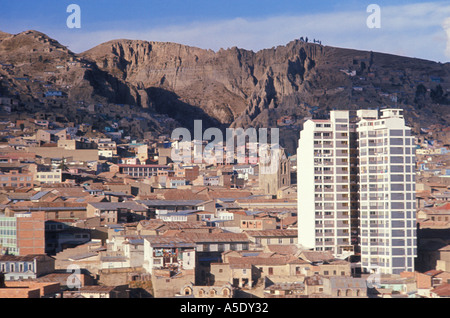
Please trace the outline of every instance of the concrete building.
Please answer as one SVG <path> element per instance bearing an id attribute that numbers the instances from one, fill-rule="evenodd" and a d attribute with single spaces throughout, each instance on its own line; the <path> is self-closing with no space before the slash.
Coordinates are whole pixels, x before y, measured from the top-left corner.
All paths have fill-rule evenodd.
<path id="1" fill-rule="evenodd" d="M 190 270 L 194 271 L 196 262 L 195 243 L 191 240 L 182 238 L 155 236 L 149 236 L 144 239 L 144 261 L 143 266 L 147 271 L 148 273 L 152 274 L 154 270 L 161 269 L 170 269 L 176 272 L 184 270 Z"/>
<path id="2" fill-rule="evenodd" d="M 58 142 L 59 140 L 63 140 L 67 139 L 67 130 L 65 129 L 45 130 L 39 129 L 36 133 L 36 140 L 48 143 L 53 142 Z"/>
<path id="3" fill-rule="evenodd" d="M 305 290 L 305 286 L 303 282 L 284 282 L 282 283 L 275 283 L 265 287 L 264 292 L 264 298 L 306 298 Z"/>
<path id="4" fill-rule="evenodd" d="M 109 151 L 110 151 L 112 155 L 116 155 L 117 153 L 117 147 L 116 142 L 111 140 L 112 139 L 100 139 L 98 140 L 97 141 L 97 145 L 99 152 L 102 151 L 102 152 Z"/>
<path id="5" fill-rule="evenodd" d="M 39 184 L 43 183 L 50 184 L 57 183 L 61 183 L 62 181 L 62 171 L 60 168 L 56 168 L 52 167 L 53 166 L 30 164 L 29 168 L 33 173 L 34 181 Z"/>
<path id="6" fill-rule="evenodd" d="M 116 235 L 106 242 L 111 246 L 110 250 L 116 252 L 120 252 L 116 255 L 121 255 L 126 258 L 129 267 L 141 267 L 144 261 L 144 238 L 140 236 L 132 236 Z"/>
<path id="7" fill-rule="evenodd" d="M 138 221 L 146 218 L 148 210 L 146 206 L 140 204 L 133 201 L 126 201 L 122 202 L 98 202 L 88 203 L 86 210 L 87 210 L 87 217 L 100 217 L 100 221 L 102 225 L 109 224 L 113 224 L 131 222 Z"/>
<path id="8" fill-rule="evenodd" d="M 204 298 L 233 298 L 234 293 L 234 289 L 230 283 L 224 283 L 216 285 L 210 286 L 197 286 L 191 283 L 192 284 L 187 284 L 179 291 L 181 292 L 175 296 L 183 297 Z"/>
<path id="9" fill-rule="evenodd" d="M 23 205 L 15 205 L 9 206 L 5 208 L 5 216 L 14 216 L 15 213 L 19 213 L 30 212 L 34 213 L 40 211 L 45 212 L 45 220 L 49 220 L 86 219 L 86 203 L 72 202 L 30 202 L 29 204 Z"/>
<path id="10" fill-rule="evenodd" d="M 304 127 L 301 132 L 297 154 L 298 161 L 297 168 L 298 192 L 298 241 L 303 247 L 320 251 L 330 251 L 337 255 L 352 253 L 354 249 L 351 240 L 351 188 L 350 165 L 350 127 L 348 111 L 332 111 L 329 120 L 309 120 L 304 123 Z"/>
<path id="11" fill-rule="evenodd" d="M 249 175 L 254 175 L 255 173 L 255 166 L 253 165 L 234 165 L 233 168 L 233 172 L 237 173 L 239 178 L 241 178 L 248 181 Z"/>
<path id="12" fill-rule="evenodd" d="M 354 298 L 363 298 L 367 297 L 367 284 L 366 279 L 362 278 L 344 277 L 330 277 L 323 280 L 324 294 L 328 295 L 335 298 L 336 297 L 343 298 L 341 297 Z"/>
<path id="13" fill-rule="evenodd" d="M 249 240 L 251 241 L 254 248 L 262 248 L 266 247 L 270 245 L 290 245 L 297 244 L 298 239 L 296 230 L 271 229 L 261 230 L 250 230 L 246 229 L 244 233 L 248 236 Z M 252 220 L 247 221 L 241 221 L 244 222 L 252 222 Z"/>
<path id="14" fill-rule="evenodd" d="M 0 298 L 19 298 L 23 299 L 28 298 L 61 298 L 61 288 L 60 283 L 56 282 L 41 282 L 33 280 L 19 281 L 4 281 L 4 274 L 0 272 Z"/>
<path id="15" fill-rule="evenodd" d="M 21 187 L 31 187 L 33 184 L 33 172 L 29 171 L 27 165 L 20 165 L 5 163 L 0 164 L 0 187 L 10 187 L 14 188 Z"/>
<path id="16" fill-rule="evenodd" d="M 157 176 L 159 172 L 165 171 L 169 171 L 169 166 L 161 165 L 152 165 L 154 164 L 146 165 L 135 165 L 117 164 L 110 167 L 110 172 L 118 172 L 122 174 L 126 174 L 132 177 L 140 178 L 142 179 L 149 178 L 153 176 Z"/>
<path id="17" fill-rule="evenodd" d="M 87 142 L 83 140 L 67 139 L 62 139 L 58 140 L 57 145 L 59 148 L 63 148 L 67 150 L 87 149 L 95 149 L 96 144 L 95 143 Z"/>
<path id="18" fill-rule="evenodd" d="M 33 153 L 43 158 L 66 158 L 68 162 L 71 157 L 70 161 L 87 162 L 95 162 L 99 160 L 98 149 L 78 149 L 74 150 L 66 149 L 58 147 L 26 147 L 26 152 Z"/>
<path id="19" fill-rule="evenodd" d="M 193 200 L 138 200 L 134 201 L 147 207 L 150 215 L 161 215 L 169 213 L 174 213 L 179 211 L 194 210 L 205 210 L 205 207 L 209 207 L 211 204 L 211 202 L 202 200 L 197 200 L 191 199 Z"/>
<path id="20" fill-rule="evenodd" d="M 368 272 L 374 271 L 387 274 L 398 274 L 405 271 L 414 272 L 414 260 L 417 255 L 415 204 L 415 169 L 414 138 L 411 134 L 411 129 L 406 126 L 401 109 L 383 109 L 379 117 L 377 111 L 359 110 L 357 116 L 359 121 L 357 125 L 359 156 L 358 168 L 359 172 L 361 264 L 363 271 Z"/>
<path id="21" fill-rule="evenodd" d="M 349 111 L 331 111 L 329 120 L 307 120 L 301 133 L 297 155 L 298 203 L 298 230 L 299 244 L 306 248 L 318 251 L 330 251 L 337 256 L 348 256 L 355 252 L 361 255 L 361 267 L 364 272 L 375 272 L 395 274 L 405 271 L 414 271 L 414 259 L 417 255 L 416 248 L 414 157 L 414 142 L 410 128 L 406 126 L 401 109 L 383 109 L 380 116 L 377 110 L 358 110 L 355 123 L 350 121 Z"/>
<path id="22" fill-rule="evenodd" d="M 9 217 L 4 215 L 0 215 L 0 254 L 7 253 L 13 255 L 44 254 L 45 252 L 45 212 L 34 212 L 32 213 L 17 213 Z"/>
<path id="23" fill-rule="evenodd" d="M 448 245 L 438 250 L 439 254 L 439 257 L 436 263 L 436 269 L 439 270 L 450 272 L 450 245 Z"/>
<path id="24" fill-rule="evenodd" d="M 52 255 L 56 254 L 65 249 L 77 246 L 90 241 L 91 237 L 90 233 L 92 233 L 87 229 L 73 227 L 62 221 L 52 220 L 47 220 L 45 223 L 45 253 Z"/>
<path id="25" fill-rule="evenodd" d="M 55 270 L 55 259 L 44 254 L 31 254 L 26 256 L 4 255 L 0 255 L 0 272 L 3 272 L 5 275 L 5 280 L 35 279 L 43 275 L 51 273 Z"/>
<path id="26" fill-rule="evenodd" d="M 166 183 L 166 187 L 169 188 L 174 188 L 183 187 L 187 185 L 187 181 L 185 178 L 179 177 L 169 177 Z"/>

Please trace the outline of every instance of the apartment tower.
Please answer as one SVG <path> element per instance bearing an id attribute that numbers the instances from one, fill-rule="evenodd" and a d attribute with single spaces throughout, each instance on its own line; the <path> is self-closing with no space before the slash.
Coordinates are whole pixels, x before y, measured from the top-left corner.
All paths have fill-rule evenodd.
<path id="1" fill-rule="evenodd" d="M 351 199 L 350 132 L 349 111 L 332 111 L 329 120 L 307 120 L 300 134 L 299 146 L 297 152 L 298 213 L 298 242 L 302 247 L 319 251 L 329 251 L 338 256 L 353 254 L 351 226 Z"/>
<path id="2" fill-rule="evenodd" d="M 300 134 L 299 146 L 297 151 L 298 215 L 298 242 L 302 247 L 319 251 L 331 251 L 337 257 L 344 257 L 356 253 L 361 259 L 362 272 L 397 273 L 404 271 L 414 271 L 414 259 L 417 253 L 416 246 L 414 157 L 414 144 L 410 128 L 406 126 L 401 109 L 383 109 L 380 116 L 377 110 L 359 110 L 355 119 L 350 119 L 349 111 L 331 111 L 329 120 L 307 120 Z"/>
<path id="3" fill-rule="evenodd" d="M 403 271 L 414 271 L 414 260 L 417 255 L 415 204 L 415 165 L 414 138 L 411 134 L 411 129 L 405 125 L 402 110 L 398 109 L 382 109 L 380 117 L 377 110 L 361 110 L 357 112 L 358 121 L 357 125 L 359 156 L 358 163 L 359 171 L 360 231 L 361 265 L 364 272 L 371 272 L 399 274 Z"/>

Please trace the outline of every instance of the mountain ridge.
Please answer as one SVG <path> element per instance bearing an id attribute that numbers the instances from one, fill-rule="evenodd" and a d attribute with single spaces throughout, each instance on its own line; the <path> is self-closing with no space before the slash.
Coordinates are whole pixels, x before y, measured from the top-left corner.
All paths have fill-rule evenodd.
<path id="1" fill-rule="evenodd" d="M 325 116 L 330 109 L 351 109 L 393 106 L 405 109 L 408 113 L 407 120 L 418 127 L 436 122 L 448 125 L 449 119 L 450 63 L 442 63 L 392 54 L 325 46 L 296 39 L 284 45 L 260 50 L 256 52 L 235 47 L 216 51 L 170 42 L 164 42 L 122 39 L 107 41 L 81 53 L 74 53 L 41 32 L 31 30 L 12 35 L 0 34 L 0 62 L 15 64 L 15 76 L 26 74 L 34 80 L 38 76 L 43 76 L 47 82 L 62 90 L 67 85 L 67 103 L 73 103 L 81 101 L 88 103 L 103 102 L 132 105 L 147 111 L 166 115 L 190 129 L 194 119 L 204 119 L 206 126 L 229 127 L 280 127 L 288 136 L 282 140 L 292 148 L 295 142 L 289 135 L 300 130 L 304 118 Z M 30 100 L 36 100 L 25 88 L 17 84 L 16 89 Z M 283 116 L 289 117 L 289 126 L 276 122 Z M 0 93 L 7 95 L 13 91 L 2 86 Z M 11 84 L 16 84 L 9 74 L 3 74 Z M 52 77 L 41 75 L 52 71 L 56 74 Z M 433 118 L 432 114 L 443 114 L 438 118 Z M 75 67 L 76 62 L 83 66 Z"/>

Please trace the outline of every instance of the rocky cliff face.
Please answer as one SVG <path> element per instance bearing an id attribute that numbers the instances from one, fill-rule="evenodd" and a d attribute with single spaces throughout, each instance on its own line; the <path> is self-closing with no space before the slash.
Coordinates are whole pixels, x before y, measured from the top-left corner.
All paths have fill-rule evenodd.
<path id="1" fill-rule="evenodd" d="M 137 88 L 141 97 L 142 107 L 158 107 L 162 110 L 160 105 L 152 104 L 153 94 L 160 90 L 172 92 L 183 102 L 199 109 L 222 124 L 231 124 L 244 114 L 247 121 L 251 121 L 266 109 L 276 108 L 284 96 L 292 95 L 302 90 L 305 79 L 309 76 L 315 65 L 315 60 L 323 54 L 323 47 L 311 44 L 302 44 L 296 41 L 285 47 L 261 51 L 257 53 L 236 48 L 216 52 L 177 44 L 139 41 L 120 40 L 104 43 L 84 53 L 83 57 L 96 62 L 100 69 L 116 76 Z"/>
<path id="2" fill-rule="evenodd" d="M 105 100 L 112 103 L 133 105 L 170 116 L 186 127 L 191 127 L 194 119 L 204 119 L 206 126 L 231 127 L 279 127 L 286 132 L 285 142 L 294 146 L 303 118 L 325 116 L 330 109 L 354 109 L 370 107 L 395 106 L 407 109 L 409 124 L 419 125 L 434 122 L 449 124 L 450 63 L 445 64 L 385 54 L 329 47 L 296 40 L 285 45 L 256 52 L 235 48 L 215 52 L 173 43 L 166 43 L 131 40 L 116 40 L 104 43 L 78 55 L 73 53 L 55 41 L 36 31 L 29 31 L 16 35 L 0 34 L 0 61 L 14 64 L 21 74 L 35 75 L 51 70 L 64 62 L 65 72 L 59 70 L 50 81 L 61 87 L 66 86 L 69 100 Z M 288 124 L 277 122 L 282 116 L 287 116 Z M 76 66 L 68 66 L 67 61 L 77 62 Z"/>
<path id="3" fill-rule="evenodd" d="M 171 92 L 180 101 L 202 111 L 220 123 L 237 126 L 266 125 L 272 122 L 271 114 L 296 114 L 300 116 L 314 115 L 325 109 L 340 108 L 376 107 L 392 105 L 420 108 L 417 98 L 417 86 L 423 83 L 430 92 L 439 84 L 445 88 L 443 93 L 447 94 L 450 65 L 385 54 L 330 47 L 295 40 L 284 46 L 254 52 L 235 48 L 215 52 L 171 43 L 118 40 L 102 44 L 84 53 L 84 57 L 95 62 L 100 69 L 116 76 L 137 88 L 140 93 L 143 107 L 155 107 L 162 111 L 170 111 L 170 106 L 151 102 L 161 91 Z M 425 98 L 422 106 L 439 107 L 432 98 Z M 319 111 L 310 111 L 315 108 Z"/>

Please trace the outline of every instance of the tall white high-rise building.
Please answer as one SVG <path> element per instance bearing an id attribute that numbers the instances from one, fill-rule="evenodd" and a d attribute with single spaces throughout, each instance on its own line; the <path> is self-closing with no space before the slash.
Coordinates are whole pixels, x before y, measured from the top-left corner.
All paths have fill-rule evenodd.
<path id="1" fill-rule="evenodd" d="M 305 248 L 321 251 L 330 251 L 337 255 L 342 255 L 353 252 L 353 248 L 351 240 L 351 202 L 350 147 L 350 124 L 348 111 L 332 111 L 329 120 L 310 120 L 306 121 L 300 135 L 299 146 L 297 151 L 298 217 L 298 242 Z"/>
<path id="2" fill-rule="evenodd" d="M 329 120 L 307 120 L 301 132 L 297 154 L 298 212 L 298 242 L 302 247 L 321 251 L 331 250 L 337 257 L 347 256 L 351 252 L 361 256 L 361 267 L 364 272 L 395 273 L 414 270 L 414 259 L 416 255 L 416 230 L 415 213 L 414 144 L 410 128 L 406 126 L 401 109 L 384 109 L 380 117 L 377 110 L 358 110 L 356 120 L 350 120 L 349 111 L 331 111 Z"/>
<path id="3" fill-rule="evenodd" d="M 361 266 L 364 272 L 373 272 L 397 274 L 403 271 L 414 271 L 414 260 L 417 255 L 416 246 L 415 171 L 415 165 L 414 138 L 411 134 L 411 129 L 405 125 L 401 109 L 383 109 L 379 117 L 377 111 L 361 110 L 357 112 L 358 121 L 357 126 L 359 155 L 358 164 L 359 169 L 360 232 Z"/>

